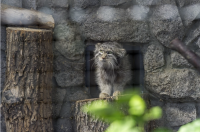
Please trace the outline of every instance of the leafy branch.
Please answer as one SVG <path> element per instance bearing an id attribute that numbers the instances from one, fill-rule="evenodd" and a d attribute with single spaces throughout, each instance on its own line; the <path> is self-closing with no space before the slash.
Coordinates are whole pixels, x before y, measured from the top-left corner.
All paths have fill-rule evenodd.
<path id="1" fill-rule="evenodd" d="M 149 121 L 154 120 L 161 118 L 162 114 L 162 110 L 160 107 L 156 106 L 149 109 L 148 110 L 144 99 L 140 96 L 138 91 L 128 91 L 124 94 L 126 95 L 118 96 L 116 100 L 112 102 L 108 102 L 107 100 L 102 100 L 94 101 L 90 104 L 83 106 L 82 110 L 87 113 L 98 119 L 110 124 L 110 125 L 105 132 L 144 132 L 145 124 L 147 124 Z M 200 132 L 200 119 L 198 119 L 181 127 L 180 128 L 178 132 L 190 132 L 188 131 L 195 132 Z M 155 130 L 153 131 L 155 132 L 171 132 L 170 130 L 163 128 L 159 128 Z"/>
<path id="2" fill-rule="evenodd" d="M 94 101 L 90 104 L 86 105 L 83 107 L 83 111 L 88 113 L 94 116 L 94 117 L 104 121 L 111 124 L 110 125 L 107 129 L 106 132 L 144 132 L 145 124 L 150 121 L 152 120 L 159 119 L 162 115 L 162 109 L 158 106 L 147 109 L 146 104 L 143 98 L 140 96 L 138 91 L 128 91 L 125 95 L 119 96 L 117 100 L 109 103 L 105 100 L 102 100 Z M 157 132 L 163 132 L 164 128 L 156 131 Z"/>

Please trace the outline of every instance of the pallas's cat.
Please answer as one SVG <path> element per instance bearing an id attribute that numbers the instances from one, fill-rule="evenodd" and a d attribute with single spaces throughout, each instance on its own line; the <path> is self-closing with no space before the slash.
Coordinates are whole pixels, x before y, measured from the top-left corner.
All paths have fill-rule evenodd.
<path id="1" fill-rule="evenodd" d="M 122 93 L 125 85 L 126 85 L 127 82 L 131 80 L 131 73 L 130 64 L 128 60 L 128 55 L 126 55 L 126 51 L 123 47 L 123 46 L 116 42 L 107 42 L 103 43 L 99 43 L 95 45 L 94 57 L 95 61 L 96 71 L 96 81 L 99 87 L 100 91 L 99 97 L 102 98 L 108 97 L 111 96 L 116 96 Z"/>

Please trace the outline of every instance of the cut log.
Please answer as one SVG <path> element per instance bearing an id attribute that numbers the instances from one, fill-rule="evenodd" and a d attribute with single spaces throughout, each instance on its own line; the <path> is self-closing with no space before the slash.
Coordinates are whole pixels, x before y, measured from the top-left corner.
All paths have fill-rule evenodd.
<path id="1" fill-rule="evenodd" d="M 81 108 L 85 105 L 87 104 L 91 104 L 93 101 L 100 100 L 104 100 L 108 102 L 110 102 L 114 100 L 112 97 L 111 98 L 107 98 L 103 99 L 99 98 L 94 99 L 90 99 L 77 101 L 75 102 L 74 117 L 75 117 L 74 124 L 74 131 L 77 132 L 103 132 L 107 129 L 109 125 L 102 121 L 95 119 L 91 116 L 84 112 L 83 112 Z"/>
<path id="2" fill-rule="evenodd" d="M 15 7 L 8 6 L 3 4 L 1 4 L 1 22 L 2 24 L 18 26 L 38 26 L 38 28 L 45 28 L 50 29 L 54 28 L 54 20 L 52 16 L 47 14 L 41 13 L 37 11 L 33 10 L 24 9 Z"/>
<path id="3" fill-rule="evenodd" d="M 52 38 L 52 31 L 50 30 L 39 29 L 21 28 L 11 28 L 9 27 L 6 29 L 7 33 L 7 63 L 6 80 L 5 87 L 2 94 L 2 101 L 3 109 L 5 117 L 6 125 L 7 132 L 49 132 L 53 131 L 52 122 L 52 100 L 51 96 L 52 90 L 53 61 Z"/>
<path id="4" fill-rule="evenodd" d="M 101 100 L 105 100 L 107 102 L 111 103 L 116 100 L 116 97 L 109 97 L 107 98 L 97 98 L 91 99 L 81 100 L 74 102 L 72 109 L 74 116 L 74 123 L 73 127 L 75 132 L 105 132 L 106 130 L 109 126 L 110 125 L 98 119 L 96 119 L 89 114 L 82 111 L 82 107 L 85 105 L 91 104 L 94 101 Z M 142 94 L 143 99 L 146 101 L 147 108 L 150 108 L 149 99 L 149 95 L 147 94 Z M 149 132 L 151 123 L 147 123 L 149 124 L 145 125 L 145 132 Z M 127 109 L 128 108 L 122 108 L 122 111 L 126 113 Z"/>

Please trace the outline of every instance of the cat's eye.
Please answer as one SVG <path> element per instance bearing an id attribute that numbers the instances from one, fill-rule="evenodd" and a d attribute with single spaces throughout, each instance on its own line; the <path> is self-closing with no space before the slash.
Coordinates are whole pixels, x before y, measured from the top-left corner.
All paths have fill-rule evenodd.
<path id="1" fill-rule="evenodd" d="M 111 51 L 107 51 L 107 54 L 112 54 L 112 52 Z"/>

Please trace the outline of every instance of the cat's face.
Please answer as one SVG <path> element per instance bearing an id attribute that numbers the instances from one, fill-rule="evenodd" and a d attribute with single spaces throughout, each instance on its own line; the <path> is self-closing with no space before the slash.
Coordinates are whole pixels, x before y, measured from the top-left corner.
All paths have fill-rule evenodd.
<path id="1" fill-rule="evenodd" d="M 120 60 L 120 58 L 123 58 L 126 52 L 125 51 L 121 45 L 115 42 L 107 42 L 109 43 L 105 43 L 99 44 L 101 43 L 96 44 L 94 54 L 95 52 L 95 62 L 98 67 L 106 68 L 111 69 L 115 69 L 119 66 Z"/>

